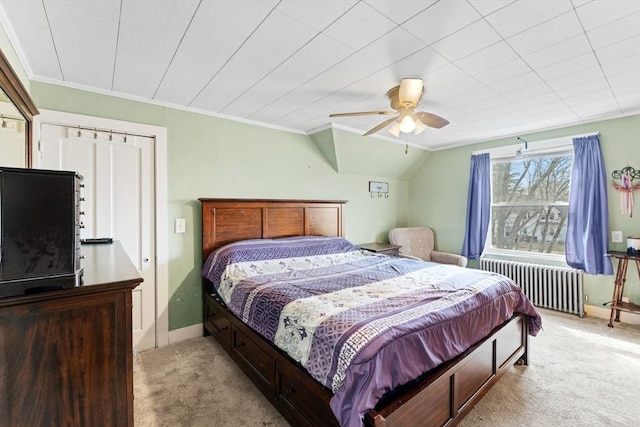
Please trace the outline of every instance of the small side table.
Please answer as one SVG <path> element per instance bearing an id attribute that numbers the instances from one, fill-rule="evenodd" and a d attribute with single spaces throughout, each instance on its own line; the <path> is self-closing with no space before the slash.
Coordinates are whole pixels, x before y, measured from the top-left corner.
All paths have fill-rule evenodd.
<path id="1" fill-rule="evenodd" d="M 607 256 L 618 259 L 618 263 L 611 305 L 611 311 L 610 320 L 608 326 L 613 327 L 614 316 L 616 322 L 619 322 L 620 312 L 623 311 L 638 314 L 640 314 L 640 305 L 628 302 L 623 302 L 622 300 L 626 278 L 628 264 L 629 260 L 634 260 L 640 277 L 640 256 L 636 255 L 630 255 L 625 252 L 617 251 L 608 251 Z"/>
<path id="2" fill-rule="evenodd" d="M 401 246 L 388 243 L 383 243 L 373 242 L 371 243 L 362 244 L 356 245 L 360 248 L 369 251 L 383 254 L 391 256 L 399 256 L 399 250 Z"/>

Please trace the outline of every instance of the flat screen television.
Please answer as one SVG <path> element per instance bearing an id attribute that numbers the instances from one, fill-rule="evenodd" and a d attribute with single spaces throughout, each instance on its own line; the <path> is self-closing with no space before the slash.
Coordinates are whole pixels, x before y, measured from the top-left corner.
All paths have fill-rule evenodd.
<path id="1" fill-rule="evenodd" d="M 62 289 L 79 285 L 81 280 L 79 216 L 80 188 L 82 177 L 76 172 L 12 168 L 1 167 L 0 172 L 0 298 L 34 292 Z"/>

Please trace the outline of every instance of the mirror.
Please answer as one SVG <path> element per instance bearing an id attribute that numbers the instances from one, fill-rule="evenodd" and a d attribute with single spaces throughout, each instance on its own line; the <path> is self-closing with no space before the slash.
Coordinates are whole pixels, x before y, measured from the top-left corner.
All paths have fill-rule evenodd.
<path id="1" fill-rule="evenodd" d="M 38 110 L 1 50 L 0 51 L 0 166 L 31 168 L 32 124 L 33 116 L 38 115 Z"/>

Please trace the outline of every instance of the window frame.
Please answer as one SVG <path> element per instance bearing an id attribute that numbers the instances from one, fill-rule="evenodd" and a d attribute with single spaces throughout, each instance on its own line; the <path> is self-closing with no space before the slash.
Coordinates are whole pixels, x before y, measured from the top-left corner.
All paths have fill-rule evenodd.
<path id="1" fill-rule="evenodd" d="M 489 153 L 491 169 L 490 173 L 491 199 L 490 218 L 492 218 L 494 205 L 493 196 L 493 167 L 496 162 L 503 162 L 511 160 L 518 160 L 519 152 L 528 158 L 539 157 L 546 157 L 566 155 L 572 155 L 572 167 L 575 154 L 573 148 L 573 138 L 578 137 L 583 135 L 574 136 L 516 144 L 475 152 L 472 154 Z M 504 257 L 518 259 L 536 259 L 561 262 L 566 262 L 566 258 L 565 254 L 552 254 L 496 248 L 492 247 L 491 221 L 489 221 L 489 227 L 482 256 L 491 256 Z M 569 206 L 568 202 L 565 203 L 555 203 L 561 206 Z M 540 204 L 546 206 L 548 204 Z"/>

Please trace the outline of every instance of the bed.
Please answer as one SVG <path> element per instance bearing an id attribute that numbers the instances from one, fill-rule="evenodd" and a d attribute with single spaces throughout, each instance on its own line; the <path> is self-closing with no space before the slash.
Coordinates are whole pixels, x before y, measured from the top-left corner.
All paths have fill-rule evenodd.
<path id="1" fill-rule="evenodd" d="M 212 335 L 258 388 L 292 425 L 394 426 L 455 425 L 514 363 L 527 363 L 529 333 L 535 334 L 541 326 L 538 314 L 515 285 L 503 277 L 494 274 L 362 252 L 343 238 L 343 201 L 200 199 L 202 206 L 204 335 Z M 322 308 L 312 312 L 309 307 Z"/>

